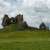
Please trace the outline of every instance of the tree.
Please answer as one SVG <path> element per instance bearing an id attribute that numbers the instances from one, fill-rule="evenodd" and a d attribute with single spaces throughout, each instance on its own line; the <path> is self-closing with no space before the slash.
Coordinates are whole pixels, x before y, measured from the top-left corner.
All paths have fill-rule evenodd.
<path id="1" fill-rule="evenodd" d="M 47 29 L 47 25 L 46 27 L 45 23 L 42 22 L 39 27 L 41 30 L 46 30 Z"/>
<path id="2" fill-rule="evenodd" d="M 25 23 L 24 21 L 22 25 L 24 28 L 28 28 L 28 27 L 26 20 Z"/>

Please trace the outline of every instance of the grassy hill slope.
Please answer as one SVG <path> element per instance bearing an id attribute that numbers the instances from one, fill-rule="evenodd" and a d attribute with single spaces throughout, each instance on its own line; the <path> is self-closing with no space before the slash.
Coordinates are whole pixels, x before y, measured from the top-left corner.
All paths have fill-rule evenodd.
<path id="1" fill-rule="evenodd" d="M 0 30 L 1 31 L 0 34 L 0 50 L 50 50 L 50 31 L 16 31 L 17 29 L 16 25 L 17 24 L 8 26 L 4 29 L 2 31 Z"/>

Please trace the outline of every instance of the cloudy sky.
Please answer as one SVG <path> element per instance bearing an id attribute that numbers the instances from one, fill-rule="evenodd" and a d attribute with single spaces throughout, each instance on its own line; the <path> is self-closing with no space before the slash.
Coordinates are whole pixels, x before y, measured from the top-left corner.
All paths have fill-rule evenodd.
<path id="1" fill-rule="evenodd" d="M 8 17 L 13 17 L 20 13 L 24 15 L 24 20 L 27 21 L 28 25 L 31 26 L 35 27 L 39 27 L 39 26 L 41 22 L 50 23 L 50 0 L 0 0 L 0 21 L 1 21 L 0 24 L 2 23 L 1 18 L 2 20 L 2 18 L 4 14 L 8 14 L 10 16 Z M 1 24 L 0 27 L 1 29 Z"/>

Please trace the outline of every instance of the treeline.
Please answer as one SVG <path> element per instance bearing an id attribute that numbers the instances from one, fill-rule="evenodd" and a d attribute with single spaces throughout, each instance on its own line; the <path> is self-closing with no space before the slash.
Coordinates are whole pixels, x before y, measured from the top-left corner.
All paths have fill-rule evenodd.
<path id="1" fill-rule="evenodd" d="M 35 30 L 49 30 L 49 27 L 45 25 L 46 24 L 42 22 L 39 27 L 39 29 L 37 28 L 28 26 L 26 21 L 23 20 L 23 15 L 19 14 L 17 16 L 9 18 L 9 17 L 6 13 L 3 18 L 2 24 L 4 28 L 5 27 L 11 24 L 16 24 L 17 27 L 20 27 L 20 30 L 26 29 Z"/>

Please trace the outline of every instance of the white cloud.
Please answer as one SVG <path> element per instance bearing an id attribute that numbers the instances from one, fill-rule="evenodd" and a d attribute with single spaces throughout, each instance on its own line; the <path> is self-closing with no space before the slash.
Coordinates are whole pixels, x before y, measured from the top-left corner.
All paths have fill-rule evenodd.
<path id="1" fill-rule="evenodd" d="M 50 0 L 0 0 L 0 16 L 3 16 L 4 14 L 8 14 L 10 16 L 14 16 L 19 13 L 23 13 L 24 15 L 24 20 L 26 20 L 29 25 L 32 26 L 38 27 L 41 22 L 41 18 L 38 16 L 45 16 L 43 17 L 45 18 L 42 17 L 42 19 L 46 24 L 46 22 L 50 22 L 50 17 L 49 19 L 50 15 Z M 1 18 L 2 17 L 0 17 L 0 18 Z"/>

